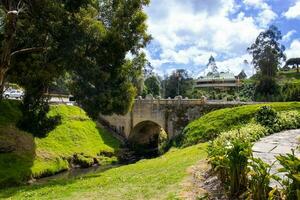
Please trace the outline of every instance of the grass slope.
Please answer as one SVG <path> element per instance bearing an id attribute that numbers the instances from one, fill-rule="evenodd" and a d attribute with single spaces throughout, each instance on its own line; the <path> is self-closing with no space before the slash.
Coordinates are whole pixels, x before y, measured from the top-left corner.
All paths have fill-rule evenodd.
<path id="1" fill-rule="evenodd" d="M 58 172 L 69 168 L 68 160 L 76 153 L 82 153 L 87 156 L 94 157 L 102 151 L 111 152 L 118 148 L 119 142 L 115 139 L 107 132 L 97 127 L 96 123 L 89 119 L 84 111 L 77 107 L 73 106 L 52 106 L 49 115 L 54 115 L 58 114 L 62 116 L 62 124 L 58 126 L 44 138 L 33 138 L 31 134 L 21 131 L 14 126 L 21 116 L 18 106 L 19 103 L 14 101 L 4 101 L 0 103 L 0 145 L 13 148 L 12 153 L 0 153 L 0 185 L 6 185 L 19 183 L 29 178 L 29 176 L 37 177 Z"/>
<path id="2" fill-rule="evenodd" d="M 183 132 L 184 136 L 183 145 L 187 146 L 195 144 L 215 138 L 222 132 L 230 130 L 235 127 L 240 126 L 249 122 L 254 116 L 257 110 L 262 106 L 266 105 L 270 106 L 276 110 L 279 111 L 297 110 L 300 111 L 300 102 L 287 102 L 283 103 L 270 103 L 266 104 L 250 105 L 238 107 L 230 108 L 223 109 L 211 112 L 196 120 L 192 122 L 185 128 Z"/>
<path id="3" fill-rule="evenodd" d="M 299 85 L 300 83 L 300 73 L 296 73 L 298 72 L 295 70 L 292 70 L 288 71 L 282 71 L 278 72 L 277 78 L 279 82 L 279 83 L 283 84 L 289 82 L 287 83 L 291 83 Z"/>
<path id="4" fill-rule="evenodd" d="M 42 185 L 28 186 L 17 188 L 12 188 L 0 191 L 0 198 L 19 199 L 98 199 L 104 199 L 115 200 L 137 199 L 141 200 L 146 199 L 175 199 L 176 195 L 180 192 L 181 188 L 180 184 L 186 175 L 187 174 L 186 169 L 197 162 L 197 161 L 206 157 L 206 143 L 178 150 L 172 150 L 166 154 L 158 158 L 147 160 L 143 160 L 135 164 L 125 166 L 109 170 L 100 174 L 96 174 L 81 178 L 65 181 L 56 181 Z"/>

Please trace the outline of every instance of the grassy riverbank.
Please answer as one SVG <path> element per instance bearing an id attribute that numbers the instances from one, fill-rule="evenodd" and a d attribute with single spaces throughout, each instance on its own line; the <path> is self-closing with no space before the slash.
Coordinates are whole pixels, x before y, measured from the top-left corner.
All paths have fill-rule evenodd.
<path id="1" fill-rule="evenodd" d="M 300 111 L 300 102 L 283 102 L 281 103 L 273 103 L 253 105 L 249 105 L 238 107 L 222 109 L 211 112 L 196 120 L 190 123 L 184 130 L 184 138 L 182 142 L 184 146 L 189 146 L 201 142 L 210 140 L 216 138 L 221 132 L 228 131 L 236 127 L 242 126 L 248 123 L 252 119 L 259 108 L 266 105 L 271 107 L 278 111 L 286 111 L 295 110 Z"/>
<path id="2" fill-rule="evenodd" d="M 135 164 L 125 166 L 109 170 L 103 173 L 66 181 L 51 182 L 47 184 L 35 186 L 27 186 L 16 188 L 12 188 L 4 190 L 0 190 L 0 198 L 21 199 L 100 199 L 118 200 L 135 199 L 176 199 L 177 194 L 181 191 L 181 184 L 184 178 L 187 174 L 187 168 L 202 159 L 206 158 L 206 143 L 178 150 L 172 150 L 166 154 L 158 158 L 147 160 L 143 160 Z"/>
<path id="3" fill-rule="evenodd" d="M 34 138 L 31 134 L 21 131 L 16 128 L 16 123 L 21 116 L 21 114 L 18 108 L 19 102 L 6 100 L 0 103 L 0 147 L 9 150 L 9 153 L 0 153 L 0 185 L 5 186 L 21 183 L 31 177 L 38 177 L 59 172 L 60 171 L 68 169 L 69 165 L 68 161 L 76 154 L 82 154 L 87 157 L 94 158 L 99 158 L 100 162 L 102 157 L 98 156 L 101 152 L 114 152 L 118 147 L 120 143 L 108 133 L 97 126 L 95 122 L 90 119 L 82 109 L 74 106 L 52 106 L 49 115 L 58 115 L 62 116 L 62 123 L 49 133 L 47 137 L 43 138 Z"/>

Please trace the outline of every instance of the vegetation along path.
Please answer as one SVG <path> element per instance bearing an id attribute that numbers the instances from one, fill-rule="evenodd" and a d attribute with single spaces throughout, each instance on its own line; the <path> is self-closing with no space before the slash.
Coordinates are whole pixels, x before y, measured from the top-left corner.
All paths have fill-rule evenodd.
<path id="1" fill-rule="evenodd" d="M 274 164 L 272 168 L 272 173 L 276 173 L 279 168 L 281 168 L 281 165 L 277 162 L 275 163 L 277 155 L 291 153 L 291 149 L 295 149 L 295 154 L 300 157 L 300 152 L 298 147 L 299 145 L 300 133 L 300 129 L 296 129 L 298 130 L 291 130 L 285 131 L 271 135 L 261 139 L 256 143 L 254 144 L 253 149 L 254 156 L 260 158 L 266 162 L 270 164 L 274 163 Z"/>

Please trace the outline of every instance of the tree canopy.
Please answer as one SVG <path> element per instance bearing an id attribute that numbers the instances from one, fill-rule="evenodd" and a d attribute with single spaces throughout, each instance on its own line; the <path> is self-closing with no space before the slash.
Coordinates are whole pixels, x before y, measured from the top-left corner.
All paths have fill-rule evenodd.
<path id="1" fill-rule="evenodd" d="M 148 77 L 145 81 L 145 85 L 147 89 L 147 94 L 151 94 L 155 97 L 160 96 L 161 89 L 161 85 L 159 80 L 157 76 L 156 75 L 152 75 Z"/>
<path id="2" fill-rule="evenodd" d="M 71 90 L 79 104 L 93 117 L 97 117 L 99 112 L 106 114 L 117 113 L 122 115 L 130 109 L 137 92 L 134 82 L 142 73 L 143 57 L 139 50 L 147 45 L 151 37 L 147 33 L 147 26 L 145 22 L 147 17 L 142 8 L 148 4 L 150 0 L 80 0 L 76 1 L 66 0 L 1 0 L 0 5 L 0 37 L 1 41 L 0 58 L 0 94 L 4 85 L 4 81 L 8 79 L 21 85 L 26 90 L 24 102 L 24 109 L 31 110 L 37 117 L 40 113 L 35 111 L 40 110 L 45 114 L 47 110 L 47 98 L 44 94 L 51 83 L 67 73 L 71 78 Z M 131 53 L 131 60 L 126 56 Z M 39 109 L 40 105 L 44 109 Z"/>
<path id="3" fill-rule="evenodd" d="M 276 82 L 274 78 L 275 77 L 280 65 L 286 58 L 284 53 L 285 47 L 278 42 L 282 39 L 281 33 L 276 26 L 271 26 L 266 31 L 261 32 L 255 41 L 248 49 L 249 53 L 251 53 L 253 58 L 252 61 L 259 75 L 259 81 L 256 87 L 256 96 L 263 96 L 263 100 L 268 100 L 270 95 L 274 95 L 278 91 L 278 87 Z"/>
<path id="4" fill-rule="evenodd" d="M 276 74 L 280 65 L 280 63 L 286 59 L 286 57 L 284 53 L 285 49 L 285 47 L 278 42 L 282 39 L 282 37 L 281 33 L 276 26 L 271 26 L 266 30 L 260 33 L 253 44 L 248 48 L 249 53 L 252 54 L 253 59 L 252 61 L 254 65 L 254 66 L 257 70 L 262 76 L 274 77 Z"/>
<path id="5" fill-rule="evenodd" d="M 285 66 L 286 67 L 290 65 L 294 66 L 292 67 L 296 66 L 297 68 L 297 72 L 299 73 L 300 58 L 291 58 L 287 60 Z"/>
<path id="6" fill-rule="evenodd" d="M 183 69 L 179 69 L 174 71 L 173 70 L 172 74 L 165 79 L 163 84 L 164 86 L 165 94 L 165 98 L 171 97 L 172 98 L 179 95 L 185 97 L 187 97 L 189 93 L 193 86 L 193 80 L 189 75 L 187 71 Z"/>

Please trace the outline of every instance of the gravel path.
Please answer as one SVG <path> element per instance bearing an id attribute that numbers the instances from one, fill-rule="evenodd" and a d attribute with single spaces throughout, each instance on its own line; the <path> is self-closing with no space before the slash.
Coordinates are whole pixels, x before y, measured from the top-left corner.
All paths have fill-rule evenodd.
<path id="1" fill-rule="evenodd" d="M 276 156 L 280 154 L 284 154 L 291 153 L 291 149 L 296 149 L 299 145 L 300 129 L 296 129 L 298 130 L 291 130 L 273 134 L 262 139 L 255 143 L 253 147 L 253 151 L 254 157 L 258 157 L 262 159 L 264 161 L 270 164 L 276 161 Z M 273 167 L 271 171 L 272 173 L 276 173 L 278 168 L 282 168 L 280 164 L 276 162 Z M 295 152 L 297 156 L 300 156 L 300 152 L 299 149 Z M 278 185 L 274 182 L 272 182 L 271 185 Z M 278 174 L 283 177 L 285 175 L 283 174 Z"/>

